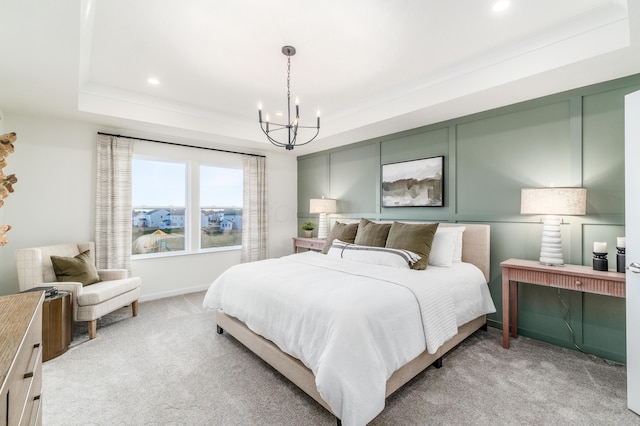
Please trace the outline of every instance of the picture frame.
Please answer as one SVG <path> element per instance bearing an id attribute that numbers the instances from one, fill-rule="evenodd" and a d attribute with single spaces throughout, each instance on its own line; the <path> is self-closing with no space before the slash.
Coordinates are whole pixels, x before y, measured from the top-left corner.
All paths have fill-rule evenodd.
<path id="1" fill-rule="evenodd" d="M 435 156 L 427 158 L 386 164 L 382 165 L 381 176 L 381 207 L 444 207 L 444 156 Z"/>

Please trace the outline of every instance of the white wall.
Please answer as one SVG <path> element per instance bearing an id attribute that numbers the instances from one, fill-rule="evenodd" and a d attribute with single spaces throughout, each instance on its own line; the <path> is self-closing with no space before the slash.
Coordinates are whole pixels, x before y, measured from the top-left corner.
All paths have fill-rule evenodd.
<path id="1" fill-rule="evenodd" d="M 0 248 L 0 295 L 19 292 L 15 262 L 15 249 L 74 241 L 94 240 L 95 168 L 95 141 L 97 131 L 127 134 L 125 130 L 117 131 L 99 125 L 6 113 L 4 123 L 5 132 L 17 132 L 16 152 L 9 156 L 5 174 L 15 173 L 18 179 L 14 192 L 5 201 L 5 205 L 0 210 L 0 224 L 9 224 L 13 228 L 8 232 L 9 243 Z M 222 271 L 239 262 L 240 251 L 221 252 L 139 260 L 132 262 L 132 272 L 143 278 L 142 300 L 205 289 Z M 291 237 L 297 234 L 297 162 L 294 156 L 266 152 L 269 193 L 269 251 L 272 258 L 292 253 Z M 150 139 L 163 139 L 154 134 Z M 189 145 L 198 141 L 183 141 Z"/>

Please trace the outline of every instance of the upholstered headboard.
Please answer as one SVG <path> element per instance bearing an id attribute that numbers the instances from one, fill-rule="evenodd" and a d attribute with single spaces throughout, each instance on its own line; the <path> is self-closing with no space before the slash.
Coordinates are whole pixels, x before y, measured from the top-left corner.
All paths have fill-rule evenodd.
<path id="1" fill-rule="evenodd" d="M 464 226 L 465 230 L 463 234 L 463 238 L 462 261 L 473 264 L 479 268 L 483 273 L 487 282 L 490 280 L 490 225 L 482 224 L 450 223 L 441 222 L 438 227 L 457 226 Z"/>

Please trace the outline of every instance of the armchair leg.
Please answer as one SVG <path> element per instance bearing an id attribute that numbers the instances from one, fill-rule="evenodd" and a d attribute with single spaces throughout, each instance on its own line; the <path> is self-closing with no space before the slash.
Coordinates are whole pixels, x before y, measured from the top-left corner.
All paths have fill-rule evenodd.
<path id="1" fill-rule="evenodd" d="M 132 302 L 132 313 L 134 317 L 138 315 L 138 300 Z"/>
<path id="2" fill-rule="evenodd" d="M 96 334 L 97 320 L 87 321 L 89 336 L 90 340 L 95 338 L 96 336 Z"/>

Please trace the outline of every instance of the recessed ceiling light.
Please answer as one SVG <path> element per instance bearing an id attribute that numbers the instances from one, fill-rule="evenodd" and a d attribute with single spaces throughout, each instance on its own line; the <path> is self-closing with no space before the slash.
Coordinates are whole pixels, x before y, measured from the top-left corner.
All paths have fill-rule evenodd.
<path id="1" fill-rule="evenodd" d="M 510 0 L 495 0 L 493 4 L 493 11 L 498 12 L 499 12 L 503 11 L 508 8 L 510 4 Z"/>
<path id="2" fill-rule="evenodd" d="M 159 85 L 160 83 L 160 81 L 155 77 L 149 77 L 147 80 L 148 83 L 152 85 Z"/>

